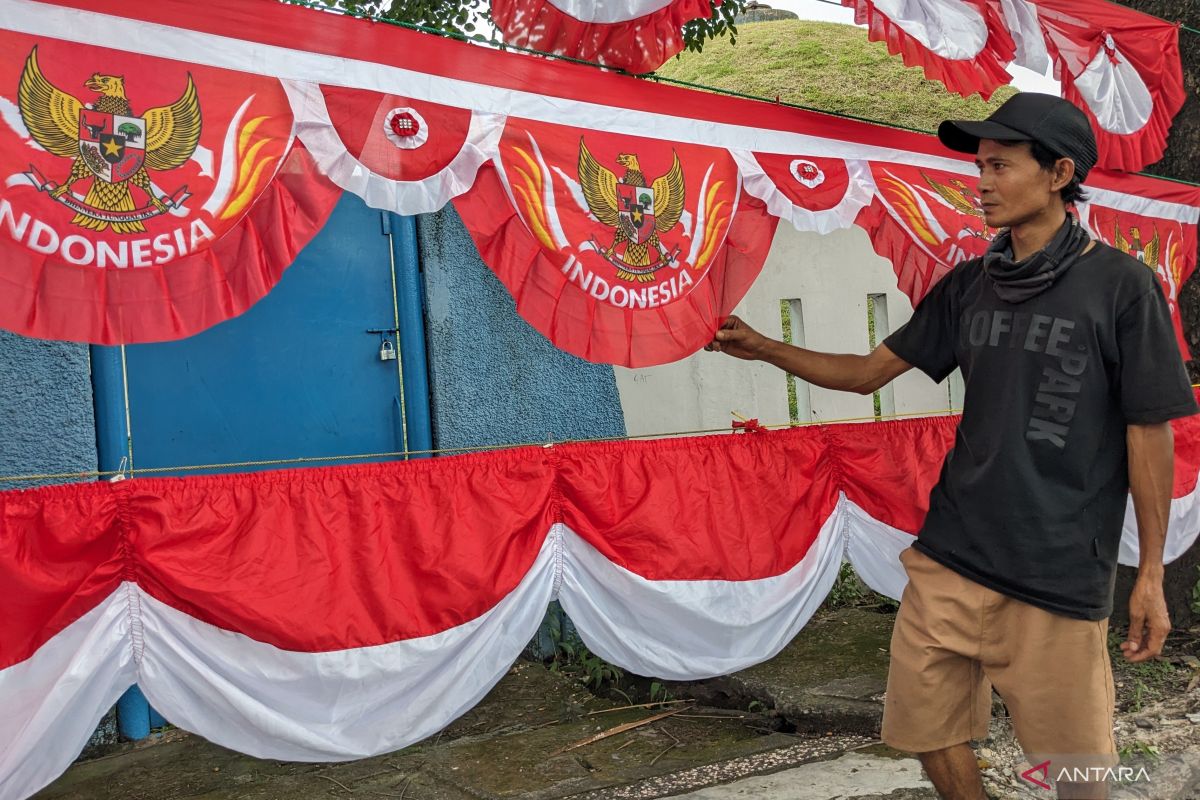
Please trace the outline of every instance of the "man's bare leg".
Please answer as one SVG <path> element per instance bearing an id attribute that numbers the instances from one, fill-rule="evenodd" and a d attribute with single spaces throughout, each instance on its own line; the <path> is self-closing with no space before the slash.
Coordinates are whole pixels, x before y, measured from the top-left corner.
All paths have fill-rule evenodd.
<path id="1" fill-rule="evenodd" d="M 966 742 L 941 749 L 917 754 L 929 778 L 934 785 L 942 800 L 988 800 L 982 785 L 982 780 L 975 752 Z"/>

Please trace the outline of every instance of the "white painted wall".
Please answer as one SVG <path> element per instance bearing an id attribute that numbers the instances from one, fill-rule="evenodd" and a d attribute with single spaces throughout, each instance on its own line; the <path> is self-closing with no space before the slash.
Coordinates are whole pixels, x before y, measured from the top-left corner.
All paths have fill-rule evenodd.
<path id="1" fill-rule="evenodd" d="M 735 313 L 767 336 L 782 338 L 781 299 L 800 299 L 803 308 L 805 347 L 813 350 L 842 353 L 868 353 L 867 295 L 885 295 L 891 331 L 910 319 L 912 309 L 907 297 L 898 290 L 892 264 L 874 253 L 866 232 L 856 227 L 826 235 L 798 232 L 787 223 L 779 224 L 765 268 Z M 628 434 L 633 435 L 728 428 L 735 412 L 766 424 L 789 423 L 785 373 L 772 366 L 702 351 L 676 363 L 641 369 L 615 368 Z M 937 385 L 914 369 L 892 384 L 896 414 L 945 411 L 951 406 L 947 383 Z M 812 422 L 873 416 L 873 398 L 810 387 Z M 877 331 L 878 342 L 890 331 Z M 956 387 L 955 402 L 960 403 L 961 392 Z"/>

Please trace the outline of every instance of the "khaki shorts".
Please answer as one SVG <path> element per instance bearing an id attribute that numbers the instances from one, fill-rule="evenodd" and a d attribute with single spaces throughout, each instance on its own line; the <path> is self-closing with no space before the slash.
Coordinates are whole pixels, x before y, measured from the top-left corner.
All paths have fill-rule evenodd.
<path id="1" fill-rule="evenodd" d="M 883 742 L 899 750 L 920 753 L 988 737 L 993 686 L 1006 704 L 1019 742 L 1033 767 L 1049 759 L 1055 776 L 1062 766 L 1084 769 L 1110 767 L 1119 763 L 1113 735 L 1115 692 L 1107 644 L 1108 620 L 1087 621 L 1056 614 L 997 592 L 964 577 L 910 546 L 899 557 L 909 576 L 894 625 L 882 731 Z"/>

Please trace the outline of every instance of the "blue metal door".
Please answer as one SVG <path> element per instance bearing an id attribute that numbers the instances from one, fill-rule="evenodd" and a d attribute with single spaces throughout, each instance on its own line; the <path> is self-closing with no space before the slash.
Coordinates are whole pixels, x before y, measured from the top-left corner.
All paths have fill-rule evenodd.
<path id="1" fill-rule="evenodd" d="M 117 348 L 92 348 L 101 470 L 138 469 L 212 465 L 205 469 L 166 473 L 190 474 L 272 468 L 288 465 L 228 466 L 233 463 L 430 450 L 432 444 L 420 279 L 413 220 L 369 209 L 356 196 L 345 195 L 319 235 L 303 251 L 271 293 L 244 314 L 182 341 Z M 133 739 L 145 736 L 152 724 L 139 693 L 132 689 L 118 709 L 123 733 Z"/>

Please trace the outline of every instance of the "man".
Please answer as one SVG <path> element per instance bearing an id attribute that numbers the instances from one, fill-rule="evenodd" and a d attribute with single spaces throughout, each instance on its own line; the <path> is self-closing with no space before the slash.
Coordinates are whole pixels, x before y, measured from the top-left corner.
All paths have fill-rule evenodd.
<path id="1" fill-rule="evenodd" d="M 867 356 L 819 354 L 765 338 L 734 316 L 726 320 L 707 349 L 765 361 L 821 387 L 869 394 L 915 366 L 939 383 L 959 366 L 965 382 L 964 409 L 956 440 L 930 498 L 930 512 L 913 546 L 900 555 L 909 578 L 894 626 L 882 737 L 893 747 L 916 753 L 941 796 L 950 800 L 985 800 L 971 740 L 987 737 L 993 686 L 1006 702 L 1019 741 L 1033 765 L 1051 760 L 1046 773 L 1061 798 L 1106 798 L 1103 769 L 1118 763 L 1112 732 L 1115 693 L 1106 643 L 1126 496 L 1133 494 L 1140 545 L 1139 573 L 1130 599 L 1130 631 L 1121 649 L 1129 662 L 1158 656 L 1170 626 L 1163 591 L 1163 549 L 1173 478 L 1173 437 L 1168 421 L 1197 411 L 1155 271 L 1115 249 L 1090 239 L 1068 208 L 1085 195 L 1079 186 L 1098 157 L 1093 133 L 1082 111 L 1054 96 L 1020 92 L 984 121 L 946 121 L 937 134 L 947 148 L 976 154 L 983 213 L 988 226 L 1002 229 L 984 256 L 958 265 L 919 304 L 911 320 Z"/>

